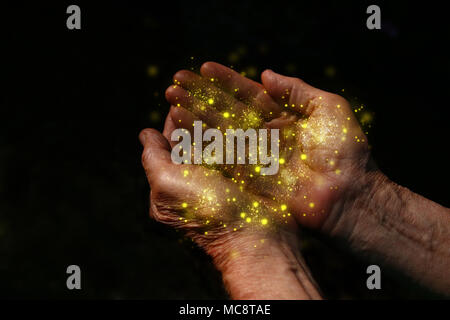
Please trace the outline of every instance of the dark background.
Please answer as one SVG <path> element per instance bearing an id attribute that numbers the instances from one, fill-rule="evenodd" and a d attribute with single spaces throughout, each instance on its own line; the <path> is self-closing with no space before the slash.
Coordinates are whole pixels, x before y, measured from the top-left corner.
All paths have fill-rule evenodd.
<path id="1" fill-rule="evenodd" d="M 298 76 L 315 86 L 344 95 L 355 106 L 363 105 L 376 115 L 368 136 L 378 165 L 392 180 L 445 206 L 449 206 L 448 189 L 449 176 L 447 99 L 450 67 L 448 18 L 441 2 L 349 2 L 297 1 L 182 2 L 172 1 L 110 2 L 62 1 L 58 4 L 30 3 L 2 4 L 0 12 L 1 23 L 0 156 L 0 298 L 128 298 L 185 299 L 226 298 L 220 278 L 207 256 L 181 235 L 148 219 L 148 186 L 140 162 L 141 147 L 137 138 L 139 131 L 147 126 L 161 129 L 168 107 L 163 94 L 173 74 L 181 68 L 198 69 L 202 62 L 210 60 L 229 65 L 255 79 L 267 67 L 284 74 Z M 319 236 L 306 232 L 303 242 L 304 254 L 327 298 L 426 298 L 434 296 L 393 274 L 383 272 L 382 291 L 368 291 L 365 285 L 367 263 L 358 260 Z M 72 264 L 80 265 L 82 272 L 82 291 L 66 290 L 66 267 Z M 81 7 L 82 30 L 66 29 L 66 7 L 74 3 Z M 370 3 L 381 6 L 382 30 L 368 30 L 366 8 Z"/>

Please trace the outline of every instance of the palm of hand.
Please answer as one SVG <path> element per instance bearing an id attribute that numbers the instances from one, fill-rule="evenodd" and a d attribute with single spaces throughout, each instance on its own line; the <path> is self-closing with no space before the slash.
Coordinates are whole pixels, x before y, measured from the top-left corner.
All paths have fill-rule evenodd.
<path id="1" fill-rule="evenodd" d="M 261 176 L 257 165 L 223 165 L 218 168 L 242 191 L 258 197 L 268 207 L 271 214 L 287 222 L 288 217 L 292 215 L 303 224 L 316 227 L 321 225 L 334 204 L 352 181 L 364 168 L 368 158 L 367 141 L 351 111 L 348 102 L 342 97 L 313 88 L 298 79 L 280 76 L 268 71 L 262 77 L 264 86 L 243 77 L 231 70 L 218 64 L 208 63 L 202 67 L 202 78 L 185 70 L 175 75 L 175 86 L 169 88 L 166 95 L 173 106 L 170 116 L 173 123 L 166 131 L 167 136 L 174 128 L 185 128 L 192 131 L 193 120 L 203 120 L 208 127 L 218 128 L 223 131 L 228 128 L 280 128 L 280 143 L 279 172 L 272 176 Z M 251 209 L 251 204 L 244 204 L 239 211 Z"/>

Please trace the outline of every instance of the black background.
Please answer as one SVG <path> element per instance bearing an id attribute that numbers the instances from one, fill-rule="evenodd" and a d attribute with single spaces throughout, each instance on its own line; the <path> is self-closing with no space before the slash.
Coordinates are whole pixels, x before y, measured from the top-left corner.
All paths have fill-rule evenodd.
<path id="1" fill-rule="evenodd" d="M 405 1 L 373 2 L 382 8 L 382 30 L 368 30 L 366 8 L 372 2 L 287 1 L 204 2 L 182 1 L 111 2 L 61 1 L 57 4 L 31 3 L 2 4 L 0 10 L 1 28 L 0 165 L 0 298 L 187 298 L 191 299 L 226 298 L 220 278 L 207 257 L 180 234 L 148 219 L 148 187 L 140 162 L 141 148 L 137 137 L 140 130 L 149 127 L 161 128 L 169 106 L 164 99 L 164 91 L 176 71 L 183 68 L 198 68 L 202 62 L 211 60 L 230 65 L 256 79 L 265 68 L 300 77 L 314 86 L 344 95 L 356 106 L 362 104 L 376 114 L 369 137 L 376 163 L 392 180 L 448 207 L 448 92 L 450 65 L 448 20 L 441 2 L 414 3 Z M 365 289 L 366 263 L 352 257 L 325 239 L 306 231 L 303 247 L 305 256 L 326 298 L 365 298 L 434 297 L 388 271 L 383 279 L 383 290 L 375 292 Z M 73 263 L 82 268 L 82 291 L 69 291 L 66 287 L 66 267 Z M 82 30 L 68 30 L 66 9 L 72 3 L 81 7 Z"/>

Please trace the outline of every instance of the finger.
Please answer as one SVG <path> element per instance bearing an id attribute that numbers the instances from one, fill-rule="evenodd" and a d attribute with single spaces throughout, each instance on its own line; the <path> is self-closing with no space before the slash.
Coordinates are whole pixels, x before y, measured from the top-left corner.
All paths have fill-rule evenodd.
<path id="1" fill-rule="evenodd" d="M 190 92 L 193 96 L 202 101 L 207 103 L 218 110 L 233 110 L 237 111 L 246 107 L 247 106 L 227 93 L 217 86 L 214 85 L 214 78 L 207 79 L 187 70 L 181 70 L 174 75 L 174 81 L 176 85 L 179 85 Z"/>
<path id="2" fill-rule="evenodd" d="M 173 119 L 171 114 L 170 111 L 169 112 L 166 118 L 162 134 L 169 142 L 171 146 L 172 148 L 173 146 L 170 138 L 173 130 L 176 129 L 176 126 Z"/>
<path id="3" fill-rule="evenodd" d="M 139 139 L 144 147 L 144 150 L 142 156 L 142 163 L 144 168 L 146 172 L 147 178 L 151 184 L 156 174 L 160 170 L 162 165 L 166 165 L 171 164 L 170 144 L 167 140 L 161 133 L 154 129 L 143 129 L 139 135 Z"/>
<path id="4" fill-rule="evenodd" d="M 179 86 L 170 86 L 166 91 L 166 98 L 169 103 L 178 107 L 183 107 L 191 112 L 195 117 L 204 122 L 210 127 L 223 129 L 231 127 L 235 128 L 237 124 L 230 112 L 220 112 L 210 105 L 200 100 Z"/>
<path id="5" fill-rule="evenodd" d="M 179 142 L 171 140 L 172 132 L 176 129 L 183 128 L 189 131 L 192 137 L 194 133 L 193 127 L 194 121 L 200 120 L 189 111 L 181 107 L 177 107 L 172 105 L 168 114 L 166 120 L 164 127 L 163 134 L 169 142 L 172 148 Z M 204 127 L 207 125 L 203 123 Z"/>
<path id="6" fill-rule="evenodd" d="M 268 93 L 279 105 L 290 109 L 305 115 L 309 115 L 312 111 L 314 104 L 311 102 L 321 98 L 322 91 L 309 85 L 297 78 L 289 77 L 278 74 L 270 70 L 265 70 L 261 76 L 262 82 Z"/>
<path id="7" fill-rule="evenodd" d="M 240 100 L 248 104 L 253 106 L 261 111 L 266 119 L 277 117 L 282 110 L 266 93 L 265 88 L 259 83 L 245 77 L 233 70 L 217 63 L 211 62 L 206 62 L 201 67 L 200 72 L 205 78 L 214 79 L 214 84 L 219 86 L 229 93 L 233 95 Z"/>

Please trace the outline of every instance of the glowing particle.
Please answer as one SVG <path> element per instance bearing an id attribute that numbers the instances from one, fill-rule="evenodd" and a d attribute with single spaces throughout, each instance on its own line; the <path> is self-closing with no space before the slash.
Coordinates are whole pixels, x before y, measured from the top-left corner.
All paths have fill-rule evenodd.
<path id="1" fill-rule="evenodd" d="M 237 231 L 236 227 L 235 229 L 234 227 L 233 231 Z"/>
<path id="2" fill-rule="evenodd" d="M 262 226 L 263 225 L 267 225 L 268 221 L 268 219 L 267 218 L 263 218 L 261 221 Z"/>
<path id="3" fill-rule="evenodd" d="M 338 176 L 341 172 L 341 170 L 340 169 L 336 169 L 335 172 Z"/>
<path id="4" fill-rule="evenodd" d="M 256 166 L 255 168 L 255 172 L 259 173 L 261 169 L 259 166 Z"/>
<path id="5" fill-rule="evenodd" d="M 301 154 L 301 160 L 306 160 L 307 159 L 307 155 L 305 154 Z"/>
<path id="6" fill-rule="evenodd" d="M 183 174 L 185 178 L 189 173 L 189 171 L 188 170 L 184 170 Z"/>
<path id="7" fill-rule="evenodd" d="M 245 212 L 241 212 L 240 215 L 241 218 L 245 218 L 246 217 L 246 213 Z"/>
<path id="8" fill-rule="evenodd" d="M 154 65 L 150 65 L 147 69 L 147 73 L 149 77 L 153 77 L 152 78 L 157 76 L 159 72 L 158 66 Z"/>
<path id="9" fill-rule="evenodd" d="M 285 159 L 284 158 L 280 158 L 279 161 L 280 164 L 284 164 L 285 163 Z"/>
<path id="10" fill-rule="evenodd" d="M 203 233 L 206 235 L 208 235 L 208 232 L 206 231 Z"/>
<path id="11" fill-rule="evenodd" d="M 315 206 L 316 205 L 312 202 L 310 202 L 309 205 L 310 208 L 314 208 Z"/>
<path id="12" fill-rule="evenodd" d="M 347 133 L 348 132 L 347 128 L 343 127 L 345 128 L 342 129 L 343 133 Z"/>
<path id="13" fill-rule="evenodd" d="M 224 112 L 223 115 L 224 118 L 229 118 L 230 115 L 229 112 Z"/>
<path id="14" fill-rule="evenodd" d="M 338 104 L 336 107 L 339 109 L 341 106 Z"/>
<path id="15" fill-rule="evenodd" d="M 287 205 L 283 204 L 281 206 L 281 210 L 284 211 L 287 209 Z"/>
<path id="16" fill-rule="evenodd" d="M 211 106 L 214 102 L 214 99 L 210 98 L 209 97 L 208 102 Z"/>
<path id="17" fill-rule="evenodd" d="M 259 203 L 256 201 L 253 202 L 253 207 L 255 207 L 255 208 L 259 206 Z"/>
<path id="18" fill-rule="evenodd" d="M 180 103 L 177 103 L 177 107 L 180 107 L 181 106 Z"/>
<path id="19" fill-rule="evenodd" d="M 250 223 L 251 222 L 251 218 L 249 217 L 247 217 L 246 220 L 247 223 Z"/>
<path id="20" fill-rule="evenodd" d="M 183 208 L 187 208 L 188 204 L 187 206 L 187 203 L 183 202 L 182 205 Z"/>

